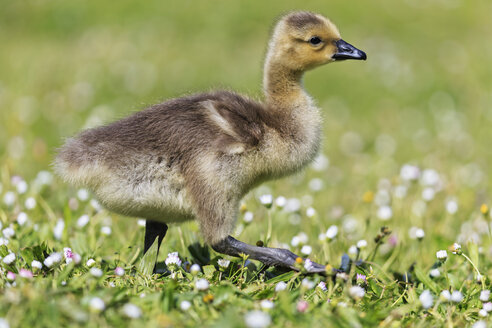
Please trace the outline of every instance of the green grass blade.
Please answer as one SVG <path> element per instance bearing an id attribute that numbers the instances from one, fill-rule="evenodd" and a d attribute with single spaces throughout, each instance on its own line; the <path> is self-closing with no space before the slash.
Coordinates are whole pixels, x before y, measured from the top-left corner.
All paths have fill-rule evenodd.
<path id="1" fill-rule="evenodd" d="M 150 275 L 153 273 L 157 258 L 158 254 L 158 238 L 157 236 L 152 245 L 145 254 L 142 258 L 137 266 L 137 270 L 144 275 Z"/>

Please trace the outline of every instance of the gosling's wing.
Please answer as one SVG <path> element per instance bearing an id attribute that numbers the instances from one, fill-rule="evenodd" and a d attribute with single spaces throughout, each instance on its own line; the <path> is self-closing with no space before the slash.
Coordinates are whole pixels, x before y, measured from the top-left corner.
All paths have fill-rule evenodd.
<path id="1" fill-rule="evenodd" d="M 59 172 L 89 163 L 99 163 L 111 167 L 115 167 L 128 164 L 128 160 L 140 154 L 155 155 L 155 160 L 159 162 L 159 157 L 164 156 L 172 163 L 187 161 L 198 152 L 209 150 L 233 154 L 239 153 L 257 145 L 262 138 L 267 112 L 260 104 L 249 99 L 228 91 L 199 94 L 169 100 L 150 107 L 123 119 L 104 126 L 86 130 L 75 137 L 68 140 L 60 150 L 55 163 Z"/>

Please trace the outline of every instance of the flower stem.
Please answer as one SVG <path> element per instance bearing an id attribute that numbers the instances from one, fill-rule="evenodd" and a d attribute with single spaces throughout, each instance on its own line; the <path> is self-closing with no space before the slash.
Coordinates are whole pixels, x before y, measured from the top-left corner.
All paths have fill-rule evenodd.
<path id="1" fill-rule="evenodd" d="M 486 289 L 485 288 L 485 280 L 483 276 L 480 273 L 478 269 L 474 263 L 472 262 L 470 258 L 463 253 L 461 255 L 470 263 L 476 272 L 478 276 L 480 279 L 482 286 L 482 290 Z"/>
<path id="2" fill-rule="evenodd" d="M 445 278 L 447 283 L 448 288 L 449 290 L 450 284 L 450 283 L 448 275 L 446 263 L 444 261 L 443 266 L 443 270 Z"/>
<path id="3" fill-rule="evenodd" d="M 271 210 L 267 210 L 268 216 L 268 223 L 267 234 L 265 242 L 265 246 L 268 246 L 270 242 L 272 231 L 272 217 Z"/>

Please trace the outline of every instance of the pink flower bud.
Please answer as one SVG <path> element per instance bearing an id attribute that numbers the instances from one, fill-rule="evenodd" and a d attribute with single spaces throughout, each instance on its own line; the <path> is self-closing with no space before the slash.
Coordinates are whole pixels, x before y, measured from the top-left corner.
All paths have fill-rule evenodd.
<path id="1" fill-rule="evenodd" d="M 20 269 L 19 274 L 20 277 L 28 279 L 32 279 L 33 278 L 33 274 L 30 270 L 24 269 Z"/>
<path id="2" fill-rule="evenodd" d="M 6 276 L 7 280 L 12 281 L 14 281 L 16 278 L 16 274 L 10 271 L 9 270 Z"/>
<path id="3" fill-rule="evenodd" d="M 308 310 L 309 304 L 309 303 L 303 300 L 302 300 L 298 302 L 296 307 L 298 312 L 303 313 Z"/>

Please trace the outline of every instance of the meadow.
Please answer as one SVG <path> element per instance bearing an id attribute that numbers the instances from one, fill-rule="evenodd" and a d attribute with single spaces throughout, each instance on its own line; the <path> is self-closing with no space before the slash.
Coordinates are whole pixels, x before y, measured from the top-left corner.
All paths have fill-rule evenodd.
<path id="1" fill-rule="evenodd" d="M 196 327 L 492 327 L 492 213 L 492 82 L 491 1 L 482 0 L 378 0 L 353 4 L 340 0 L 300 2 L 293 1 L 122 1 L 113 2 L 42 0 L 0 1 L 0 327 Z M 294 9 L 312 10 L 330 17 L 338 26 L 344 39 L 368 53 L 368 61 L 334 63 L 305 74 L 305 86 L 324 113 L 323 149 L 316 161 L 300 174 L 263 185 L 245 196 L 234 237 L 251 244 L 261 241 L 271 247 L 285 247 L 309 259 L 327 265 L 327 276 L 305 274 L 306 261 L 299 260 L 299 273 L 265 267 L 246 258 L 226 258 L 204 245 L 195 222 L 171 226 L 157 255 L 155 246 L 143 257 L 144 221 L 105 212 L 88 190 L 71 188 L 55 176 L 51 164 L 64 139 L 83 129 L 110 122 L 165 99 L 200 91 L 225 88 L 260 98 L 263 58 L 272 24 L 281 14 Z M 158 254 L 157 275 L 151 272 Z"/>

